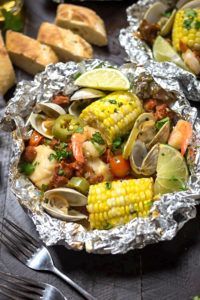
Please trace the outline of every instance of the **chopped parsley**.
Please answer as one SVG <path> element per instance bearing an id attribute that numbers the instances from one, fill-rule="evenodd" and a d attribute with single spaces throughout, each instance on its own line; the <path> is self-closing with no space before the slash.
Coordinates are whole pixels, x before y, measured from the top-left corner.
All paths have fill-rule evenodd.
<path id="1" fill-rule="evenodd" d="M 60 168 L 57 173 L 60 177 L 61 176 L 65 175 L 65 173 L 63 169 L 61 168 Z"/>
<path id="2" fill-rule="evenodd" d="M 111 182 L 106 182 L 105 184 L 105 188 L 108 190 L 109 190 L 113 187 L 112 186 Z"/>
<path id="3" fill-rule="evenodd" d="M 124 140 L 120 137 L 118 137 L 113 141 L 112 146 L 112 151 L 115 151 L 121 148 L 123 141 Z"/>
<path id="4" fill-rule="evenodd" d="M 24 27 L 23 21 L 21 17 L 21 16 L 13 14 L 13 13 L 6 10 L 7 9 L 2 9 L 1 12 L 4 18 L 5 19 L 4 24 L 3 30 L 5 31 L 10 29 L 18 32 L 23 30 L 23 25 Z"/>
<path id="5" fill-rule="evenodd" d="M 20 167 L 20 172 L 24 173 L 26 176 L 30 176 L 35 170 L 35 168 L 38 163 L 34 163 L 34 164 L 26 162 L 22 162 L 19 167 Z"/>
<path id="6" fill-rule="evenodd" d="M 165 117 L 167 118 L 164 118 L 159 121 L 157 121 L 155 127 L 156 125 L 156 129 L 160 130 L 166 123 L 170 121 L 169 117 Z"/>
<path id="7" fill-rule="evenodd" d="M 198 30 L 200 29 L 200 20 L 197 20 L 195 23 L 195 29 Z"/>
<path id="8" fill-rule="evenodd" d="M 162 15 L 168 18 L 171 16 L 172 12 L 173 11 L 170 11 L 166 12 Z"/>
<path id="9" fill-rule="evenodd" d="M 56 159 L 54 160 L 60 161 L 64 159 L 68 159 L 72 157 L 72 151 L 67 151 L 64 149 L 60 149 L 62 150 L 56 150 L 55 152 L 57 153 L 53 154 L 55 153 L 51 153 L 48 159 L 51 161 L 51 160 Z"/>
<path id="10" fill-rule="evenodd" d="M 83 133 L 84 132 L 84 128 L 80 126 L 76 129 L 75 133 Z"/>
<path id="11" fill-rule="evenodd" d="M 105 141 L 104 140 L 99 132 L 97 132 L 93 134 L 91 140 L 91 141 L 101 145 L 105 145 Z"/>
<path id="12" fill-rule="evenodd" d="M 185 19 L 187 20 L 184 20 L 183 24 L 184 28 L 186 28 L 188 30 L 192 28 L 192 24 L 193 20 L 189 19 Z"/>
<path id="13" fill-rule="evenodd" d="M 196 11 L 192 9 L 188 9 L 186 12 L 186 16 L 191 19 L 194 20 L 194 18 L 198 15 Z"/>
<path id="14" fill-rule="evenodd" d="M 108 102 L 112 104 L 117 104 L 117 101 L 113 99 L 109 99 Z"/>

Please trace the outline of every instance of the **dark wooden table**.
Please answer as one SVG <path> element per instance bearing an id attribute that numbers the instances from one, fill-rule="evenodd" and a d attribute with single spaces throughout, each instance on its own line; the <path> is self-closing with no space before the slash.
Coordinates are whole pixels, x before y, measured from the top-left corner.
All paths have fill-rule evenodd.
<path id="1" fill-rule="evenodd" d="M 200 209 L 196 218 L 186 224 L 176 237 L 171 241 L 149 246 L 142 250 L 132 251 L 125 255 L 118 255 L 114 256 L 108 255 L 94 255 L 83 252 L 76 252 L 70 251 L 62 247 L 52 247 L 51 251 L 56 264 L 59 267 L 74 280 L 85 288 L 100 300 L 152 300 L 156 299 L 161 300 L 187 300 L 191 299 L 196 295 L 200 295 Z M 113 62 L 119 64 L 123 62 L 125 55 L 118 42 L 117 38 L 120 28 L 126 26 L 125 8 L 133 2 L 124 0 L 120 3 L 114 2 L 105 3 L 101 2 L 93 3 L 86 2 L 84 5 L 95 9 L 105 20 L 109 35 L 109 46 L 103 49 L 95 48 L 95 56 L 108 59 Z M 0 210 L 0 219 L 4 216 L 8 217 L 24 228 L 33 235 L 37 235 L 32 222 L 9 191 L 8 182 L 8 170 L 11 151 L 11 137 L 7 134 L 1 132 L 0 159 L 2 164 Z M 0 270 L 7 271 L 16 274 L 25 276 L 28 278 L 34 278 L 54 285 L 60 289 L 66 296 L 70 300 L 77 300 L 81 298 L 63 282 L 52 275 L 31 271 L 11 256 L 1 244 L 0 247 Z M 53 21 L 55 14 L 56 5 L 51 4 L 50 0 L 25 0 L 26 14 L 26 20 L 25 33 L 36 38 L 38 27 L 41 22 L 46 20 Z M 30 79 L 31 77 L 20 71 L 17 71 L 18 79 Z M 0 295 L 1 300 L 5 299 Z M 194 102 L 193 105 L 198 106 Z"/>

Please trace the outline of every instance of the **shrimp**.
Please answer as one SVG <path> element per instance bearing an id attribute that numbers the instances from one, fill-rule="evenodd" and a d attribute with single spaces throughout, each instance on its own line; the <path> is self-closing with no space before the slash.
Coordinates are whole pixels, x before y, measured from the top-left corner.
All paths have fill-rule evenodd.
<path id="1" fill-rule="evenodd" d="M 85 156 L 88 158 L 95 158 L 99 157 L 102 151 L 98 151 L 95 147 L 93 143 L 90 141 L 89 141 L 96 132 L 98 132 L 97 130 L 91 127 L 85 125 L 83 133 L 77 133 L 73 134 L 71 139 L 72 145 L 72 149 L 74 157 L 78 162 L 83 163 L 85 162 Z M 99 145 L 100 149 L 102 146 L 103 145 Z M 104 144 L 103 147 L 105 148 Z"/>
<path id="2" fill-rule="evenodd" d="M 190 69 L 193 72 L 197 75 L 200 73 L 200 63 L 194 52 L 189 49 L 187 50 L 186 51 L 186 52 L 182 54 L 183 59 L 185 63 Z"/>
<path id="3" fill-rule="evenodd" d="M 168 144 L 179 150 L 179 149 L 181 150 L 181 154 L 184 156 L 185 153 L 190 142 L 192 135 L 192 127 L 191 123 L 188 122 L 183 120 L 179 120 L 173 130 L 171 134 L 169 139 Z"/>

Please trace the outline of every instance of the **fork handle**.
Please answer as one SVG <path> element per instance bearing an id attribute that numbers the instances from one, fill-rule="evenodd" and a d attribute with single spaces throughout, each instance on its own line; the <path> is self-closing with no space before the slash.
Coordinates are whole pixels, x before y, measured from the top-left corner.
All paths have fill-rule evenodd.
<path id="1" fill-rule="evenodd" d="M 68 277 L 65 275 L 55 267 L 54 266 L 53 273 L 55 274 L 59 277 L 61 278 L 76 290 L 86 299 L 89 300 L 96 300 L 98 299 L 94 297 L 85 290 L 72 280 Z"/>

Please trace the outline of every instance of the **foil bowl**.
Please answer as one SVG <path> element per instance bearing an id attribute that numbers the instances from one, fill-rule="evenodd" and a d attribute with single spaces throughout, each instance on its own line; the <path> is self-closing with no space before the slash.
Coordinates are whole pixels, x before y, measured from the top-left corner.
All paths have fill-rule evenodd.
<path id="1" fill-rule="evenodd" d="M 18 85 L 13 98 L 9 102 L 0 124 L 1 128 L 7 131 L 12 131 L 13 141 L 11 162 L 9 176 L 11 189 L 19 202 L 25 209 L 34 223 L 42 241 L 48 246 L 57 244 L 66 246 L 68 249 L 79 250 L 85 249 L 88 253 L 109 254 L 123 254 L 133 249 L 142 248 L 149 244 L 172 239 L 183 225 L 188 221 L 196 216 L 196 210 L 195 206 L 199 203 L 200 193 L 200 121 L 197 117 L 197 112 L 196 108 L 192 108 L 189 103 L 188 84 L 195 99 L 195 92 L 196 83 L 192 77 L 172 65 L 167 64 L 161 67 L 156 65 L 149 66 L 147 69 L 142 66 L 138 66 L 132 63 L 122 65 L 121 67 L 113 66 L 109 63 L 95 59 L 79 63 L 70 62 L 65 64 L 61 63 L 48 66 L 45 71 L 35 76 L 34 81 L 22 81 Z M 24 141 L 30 137 L 30 132 L 27 126 L 27 120 L 37 102 L 49 102 L 55 94 L 61 92 L 66 95 L 72 94 L 78 88 L 73 84 L 78 74 L 99 67 L 109 68 L 116 67 L 122 71 L 130 80 L 132 89 L 139 97 L 144 98 L 150 97 L 153 93 L 157 93 L 166 99 L 174 97 L 174 103 L 172 108 L 193 124 L 194 132 L 192 144 L 188 152 L 187 160 L 190 171 L 190 176 L 187 190 L 176 193 L 166 194 L 153 204 L 149 218 L 138 218 L 133 220 L 127 224 L 108 230 L 94 230 L 88 231 L 81 225 L 73 223 L 67 223 L 54 218 L 44 212 L 39 200 L 40 194 L 39 190 L 31 183 L 31 181 L 19 172 L 18 167 L 19 160 L 24 148 Z M 164 75 L 167 75 L 167 81 Z M 187 82 L 187 88 L 184 87 Z"/>
<path id="2" fill-rule="evenodd" d="M 119 36 L 119 41 L 121 45 L 125 50 L 127 54 L 127 60 L 132 62 L 138 65 L 142 65 L 147 68 L 153 64 L 156 68 L 163 69 L 165 65 L 172 65 L 178 69 L 179 74 L 187 74 L 186 76 L 182 75 L 186 78 L 191 78 L 190 83 L 191 81 L 195 82 L 195 87 L 192 92 L 189 85 L 188 88 L 188 100 L 200 101 L 200 80 L 195 80 L 196 76 L 189 72 L 184 70 L 177 66 L 173 63 L 166 63 L 156 62 L 153 57 L 153 53 L 151 48 L 147 44 L 134 34 L 138 31 L 140 23 L 149 7 L 154 3 L 158 2 L 158 0 L 140 0 L 127 8 L 127 20 L 129 24 L 128 28 L 121 29 Z M 167 4 L 169 8 L 174 9 L 178 1 L 177 0 L 173 1 L 169 0 L 159 0 L 161 2 L 166 5 Z M 199 94 L 195 94 L 195 97 L 193 97 L 193 93 L 197 89 Z M 186 82 L 182 82 L 182 84 L 186 85 Z"/>

